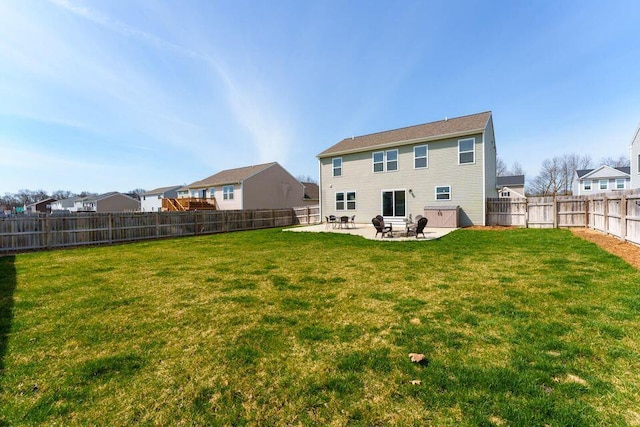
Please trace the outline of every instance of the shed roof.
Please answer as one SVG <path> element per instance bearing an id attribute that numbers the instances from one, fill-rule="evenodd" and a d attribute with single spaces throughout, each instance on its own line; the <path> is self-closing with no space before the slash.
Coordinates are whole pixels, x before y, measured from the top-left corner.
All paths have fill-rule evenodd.
<path id="1" fill-rule="evenodd" d="M 374 147 L 397 143 L 409 143 L 421 140 L 432 140 L 461 135 L 477 133 L 484 131 L 491 117 L 491 111 L 480 113 L 422 124 L 413 126 L 355 137 L 346 138 L 329 148 L 325 150 L 318 155 L 319 158 L 342 153 L 365 151 Z"/>
<path id="2" fill-rule="evenodd" d="M 187 188 L 199 188 L 217 186 L 227 184 L 241 183 L 248 178 L 269 168 L 277 164 L 277 161 L 268 163 L 243 167 L 232 169 L 224 170 L 217 173 L 202 180 L 194 182 L 188 185 Z"/>

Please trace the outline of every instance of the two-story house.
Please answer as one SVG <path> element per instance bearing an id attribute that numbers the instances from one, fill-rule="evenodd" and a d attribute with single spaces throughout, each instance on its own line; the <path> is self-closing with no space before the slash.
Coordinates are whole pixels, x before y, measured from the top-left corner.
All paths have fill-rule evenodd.
<path id="1" fill-rule="evenodd" d="M 572 191 L 574 195 L 588 195 L 618 191 L 622 191 L 630 188 L 630 167 L 612 167 L 603 165 L 595 169 L 577 170 L 575 174 Z"/>
<path id="2" fill-rule="evenodd" d="M 640 124 L 635 133 L 630 146 L 630 158 L 631 162 L 630 175 L 630 189 L 640 189 Z"/>
<path id="3" fill-rule="evenodd" d="M 426 208 L 459 206 L 459 226 L 485 225 L 486 198 L 497 198 L 496 179 L 496 146 L 491 112 L 481 113 L 345 139 L 332 146 L 319 154 L 321 215 L 351 216 L 356 214 L 356 222 L 366 223 L 379 214 L 392 221 L 400 220 L 410 216 L 423 215 Z"/>
<path id="4" fill-rule="evenodd" d="M 301 183 L 277 162 L 268 163 L 224 170 L 204 179 L 192 183 L 178 190 L 178 198 L 187 197 L 214 200 L 216 209 L 225 210 L 264 209 L 272 209 L 296 207 L 305 205 L 305 186 Z"/>

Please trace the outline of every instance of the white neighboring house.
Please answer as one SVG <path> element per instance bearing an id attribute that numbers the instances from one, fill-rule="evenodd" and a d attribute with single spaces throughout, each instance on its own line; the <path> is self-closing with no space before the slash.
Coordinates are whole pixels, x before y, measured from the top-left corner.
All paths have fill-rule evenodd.
<path id="1" fill-rule="evenodd" d="M 631 188 L 630 179 L 630 167 L 618 167 L 616 168 L 604 165 L 595 169 L 577 170 L 574 180 L 573 187 L 573 195 L 589 195 L 619 191 L 623 191 Z"/>
<path id="2" fill-rule="evenodd" d="M 171 186 L 169 187 L 163 187 L 148 191 L 142 194 L 140 202 L 142 212 L 158 212 L 162 211 L 162 200 L 166 198 L 177 198 L 177 190 L 182 186 Z"/>
<path id="3" fill-rule="evenodd" d="M 630 157 L 631 161 L 630 180 L 630 189 L 640 189 L 640 124 L 635 133 L 630 146 Z"/>
<path id="4" fill-rule="evenodd" d="M 499 198 L 525 198 L 525 175 L 514 175 L 512 176 L 500 176 L 496 178 L 496 184 Z"/>
<path id="5" fill-rule="evenodd" d="M 82 210 L 82 201 L 85 197 L 77 196 L 75 197 L 69 198 L 56 201 L 51 203 L 51 213 L 77 212 L 78 210 Z"/>

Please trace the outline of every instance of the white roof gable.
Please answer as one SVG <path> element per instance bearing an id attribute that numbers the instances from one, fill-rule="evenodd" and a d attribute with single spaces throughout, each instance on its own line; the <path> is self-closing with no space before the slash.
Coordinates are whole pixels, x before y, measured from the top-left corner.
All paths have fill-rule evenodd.
<path id="1" fill-rule="evenodd" d="M 582 180 L 587 179 L 594 179 L 617 178 L 630 178 L 630 175 L 626 173 L 612 167 L 605 165 L 595 169 L 589 173 L 581 177 Z"/>

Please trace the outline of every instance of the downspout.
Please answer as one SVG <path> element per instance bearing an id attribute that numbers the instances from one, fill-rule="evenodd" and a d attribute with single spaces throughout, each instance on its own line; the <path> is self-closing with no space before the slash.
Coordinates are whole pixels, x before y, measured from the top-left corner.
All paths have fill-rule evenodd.
<path id="1" fill-rule="evenodd" d="M 322 172 L 321 165 L 321 160 L 322 159 L 318 158 L 318 164 L 319 196 L 319 219 L 320 223 L 322 222 L 323 214 L 323 202 L 322 204 L 323 198 L 322 175 L 321 172 Z"/>
<path id="2" fill-rule="evenodd" d="M 486 149 L 485 145 L 486 141 L 485 142 L 486 127 L 482 134 L 482 138 L 483 160 L 483 170 L 482 174 L 483 178 L 482 181 L 483 189 L 482 194 L 483 192 L 482 203 L 482 225 L 486 227 L 486 203 L 487 205 L 486 196 Z"/>

